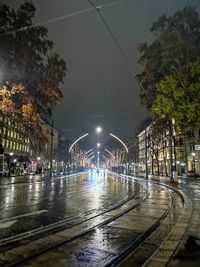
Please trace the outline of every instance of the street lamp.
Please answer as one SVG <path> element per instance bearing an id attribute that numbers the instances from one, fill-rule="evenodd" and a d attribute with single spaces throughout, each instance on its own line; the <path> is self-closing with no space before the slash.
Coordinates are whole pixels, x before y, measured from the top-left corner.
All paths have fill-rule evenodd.
<path id="1" fill-rule="evenodd" d="M 98 134 L 102 132 L 102 127 L 98 126 L 97 128 L 96 126 L 96 133 Z"/>
<path id="2" fill-rule="evenodd" d="M 8 159 L 8 175 L 10 178 L 11 174 L 11 162 L 13 154 L 13 152 L 11 152 L 9 153 L 10 157 Z"/>
<path id="3" fill-rule="evenodd" d="M 193 170 L 195 173 L 195 155 L 196 155 L 193 151 L 191 154 L 193 157 Z"/>
<path id="4" fill-rule="evenodd" d="M 98 149 L 101 145 L 100 143 L 97 143 L 97 144 Z"/>

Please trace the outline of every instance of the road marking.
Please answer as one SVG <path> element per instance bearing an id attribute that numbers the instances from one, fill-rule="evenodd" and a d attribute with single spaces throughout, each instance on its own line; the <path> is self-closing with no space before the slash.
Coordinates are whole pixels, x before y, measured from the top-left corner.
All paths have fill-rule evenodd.
<path id="1" fill-rule="evenodd" d="M 0 220 L 0 224 L 11 221 L 12 219 L 12 221 L 18 219 L 34 215 L 37 215 L 48 212 L 48 210 L 41 210 L 33 212 L 20 215 L 17 216 L 4 219 L 1 221 Z"/>
<path id="2" fill-rule="evenodd" d="M 3 229 L 8 228 L 13 225 L 13 224 L 17 222 L 17 220 L 12 220 L 14 221 L 10 221 L 3 223 L 0 222 L 0 229 Z"/>

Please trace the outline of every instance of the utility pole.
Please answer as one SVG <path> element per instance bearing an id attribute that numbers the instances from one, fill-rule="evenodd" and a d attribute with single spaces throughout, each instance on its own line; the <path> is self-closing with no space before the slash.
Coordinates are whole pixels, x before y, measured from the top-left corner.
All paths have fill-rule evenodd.
<path id="1" fill-rule="evenodd" d="M 52 176 L 52 168 L 53 154 L 53 129 L 54 125 L 53 120 L 52 118 L 51 128 L 51 132 L 50 145 L 50 174 L 49 172 L 50 176 L 51 178 Z"/>
<path id="2" fill-rule="evenodd" d="M 145 128 L 145 178 L 148 179 L 148 160 L 147 155 L 148 157 L 147 152 L 147 132 Z"/>

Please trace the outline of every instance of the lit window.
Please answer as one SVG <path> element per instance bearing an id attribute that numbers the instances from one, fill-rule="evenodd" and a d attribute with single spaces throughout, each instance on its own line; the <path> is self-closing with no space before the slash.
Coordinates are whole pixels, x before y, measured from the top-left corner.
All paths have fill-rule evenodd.
<path id="1" fill-rule="evenodd" d="M 9 148 L 9 142 L 10 141 L 6 140 L 6 148 Z"/>

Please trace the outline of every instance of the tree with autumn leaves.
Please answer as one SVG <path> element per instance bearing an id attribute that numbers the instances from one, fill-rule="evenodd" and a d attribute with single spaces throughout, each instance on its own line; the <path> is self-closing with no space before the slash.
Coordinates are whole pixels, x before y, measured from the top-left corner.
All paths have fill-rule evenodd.
<path id="1" fill-rule="evenodd" d="M 3 118 L 2 123 L 4 123 L 4 118 L 8 118 L 17 124 L 21 124 L 26 130 L 26 134 L 42 136 L 40 125 L 41 119 L 47 121 L 50 119 L 53 110 L 62 98 L 62 93 L 59 86 L 64 82 L 65 75 L 67 70 L 65 61 L 57 54 L 53 52 L 53 42 L 48 39 L 48 32 L 45 27 L 32 24 L 36 9 L 31 1 L 26 1 L 16 10 L 6 5 L 0 4 L 0 116 Z"/>

